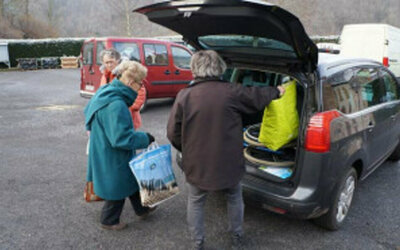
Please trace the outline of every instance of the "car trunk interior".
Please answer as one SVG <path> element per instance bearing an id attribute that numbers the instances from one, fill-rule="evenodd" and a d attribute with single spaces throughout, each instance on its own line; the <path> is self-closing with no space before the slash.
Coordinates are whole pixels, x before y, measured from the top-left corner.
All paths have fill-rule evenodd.
<path id="1" fill-rule="evenodd" d="M 258 139 L 262 122 L 268 122 L 268 120 L 263 121 L 264 111 L 243 116 L 244 153 L 246 164 L 246 168 L 248 173 L 257 177 L 277 182 L 285 182 L 290 179 L 294 172 L 295 168 L 297 145 L 297 138 L 295 138 L 278 149 L 273 150 L 269 148 L 262 143 L 260 143 Z M 270 71 L 263 71 L 251 69 L 240 68 L 236 68 L 229 71 L 229 77 L 225 77 L 234 83 L 249 87 L 278 86 L 289 82 L 294 81 L 296 86 L 296 103 L 295 108 L 299 118 L 301 115 L 304 96 L 304 88 L 299 84 L 297 80 L 287 75 Z"/>

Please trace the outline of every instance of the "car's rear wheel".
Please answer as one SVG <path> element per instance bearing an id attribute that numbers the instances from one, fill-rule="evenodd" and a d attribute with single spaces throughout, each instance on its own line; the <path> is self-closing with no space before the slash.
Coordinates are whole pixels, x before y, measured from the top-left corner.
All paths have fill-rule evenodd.
<path id="1" fill-rule="evenodd" d="M 320 226 L 329 230 L 338 230 L 345 220 L 347 216 L 351 206 L 353 198 L 357 185 L 357 175 L 356 171 L 353 167 L 346 171 L 346 172 L 341 179 L 335 191 L 331 201 L 330 207 L 328 212 L 320 217 L 313 220 L 315 224 Z"/>
<path id="2" fill-rule="evenodd" d="M 389 160 L 393 161 L 397 161 L 400 160 L 400 142 L 396 147 L 392 154 L 389 156 Z"/>

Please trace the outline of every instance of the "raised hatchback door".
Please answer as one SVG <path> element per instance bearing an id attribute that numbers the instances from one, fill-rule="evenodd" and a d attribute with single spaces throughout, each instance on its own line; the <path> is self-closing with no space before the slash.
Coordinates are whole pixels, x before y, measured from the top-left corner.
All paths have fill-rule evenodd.
<path id="1" fill-rule="evenodd" d="M 305 32 L 301 23 L 297 17 L 277 6 L 262 2 L 245 0 L 207 0 L 205 1 L 170 1 L 146 6 L 135 10 L 135 11 L 146 15 L 150 21 L 155 22 L 179 33 L 192 45 L 198 49 L 215 49 L 229 62 L 236 63 L 281 63 L 299 64 L 308 69 L 315 69 L 317 62 L 317 48 Z"/>

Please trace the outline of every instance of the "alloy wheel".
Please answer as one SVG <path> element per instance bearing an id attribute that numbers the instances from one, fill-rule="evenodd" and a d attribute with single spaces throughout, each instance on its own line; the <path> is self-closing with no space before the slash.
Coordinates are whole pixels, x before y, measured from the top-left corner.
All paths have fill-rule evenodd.
<path id="1" fill-rule="evenodd" d="M 354 175 L 350 175 L 346 180 L 344 187 L 341 193 L 338 201 L 337 212 L 336 216 L 337 222 L 341 223 L 345 218 L 348 213 L 353 197 L 356 183 L 356 181 Z"/>

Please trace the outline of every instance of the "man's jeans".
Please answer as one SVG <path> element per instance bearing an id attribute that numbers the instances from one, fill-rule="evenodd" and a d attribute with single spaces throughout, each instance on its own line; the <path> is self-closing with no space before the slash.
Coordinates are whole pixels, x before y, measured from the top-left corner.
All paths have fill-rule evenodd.
<path id="1" fill-rule="evenodd" d="M 204 241 L 204 206 L 208 192 L 209 191 L 202 190 L 188 183 L 187 184 L 189 193 L 188 200 L 187 214 L 187 218 L 189 229 L 195 242 L 199 244 Z M 237 235 L 241 236 L 243 233 L 242 225 L 243 221 L 244 209 L 244 205 L 242 196 L 242 192 L 240 183 L 235 186 L 231 188 L 222 190 L 226 195 L 227 199 L 228 221 L 228 229 L 233 235 Z"/>

